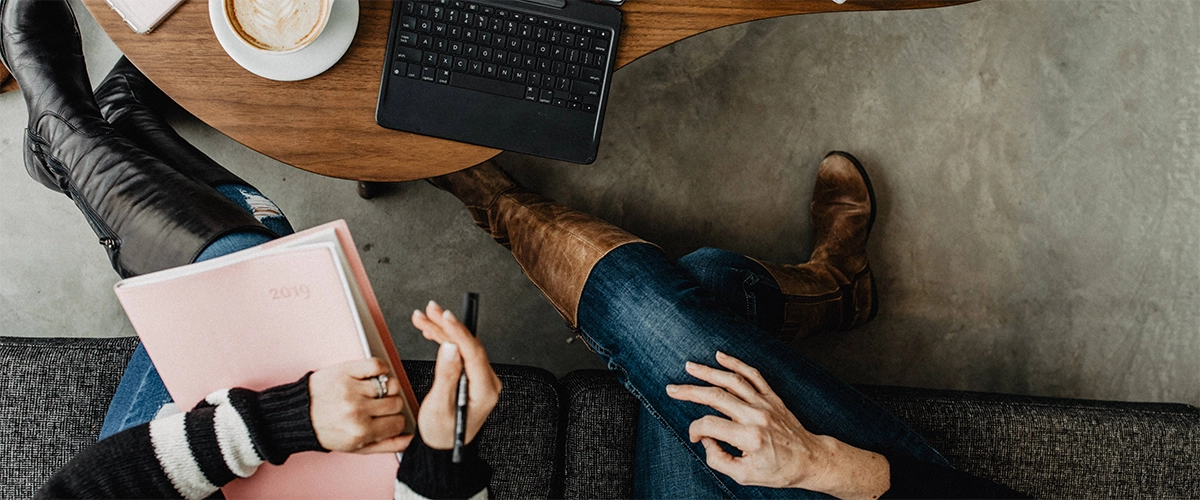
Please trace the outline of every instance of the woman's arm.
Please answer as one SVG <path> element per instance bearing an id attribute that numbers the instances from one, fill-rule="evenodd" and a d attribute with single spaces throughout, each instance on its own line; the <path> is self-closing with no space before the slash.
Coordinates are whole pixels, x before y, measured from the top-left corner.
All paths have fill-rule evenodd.
<path id="1" fill-rule="evenodd" d="M 204 498 L 235 478 L 249 476 L 264 462 L 283 463 L 291 453 L 322 449 L 309 420 L 309 375 L 295 382 L 258 393 L 243 389 L 222 390 L 212 394 L 191 411 L 163 418 L 122 431 L 83 451 L 53 476 L 37 494 L 40 498 Z"/>
<path id="2" fill-rule="evenodd" d="M 331 450 L 364 453 L 403 451 L 412 436 L 398 436 L 405 426 L 399 381 L 389 380 L 386 397 L 377 399 L 375 376 L 387 373 L 387 365 L 376 358 L 346 362 L 314 372 L 295 382 L 258 392 L 242 389 L 216 391 L 189 412 L 166 417 L 120 432 L 83 451 L 50 479 L 37 496 L 47 498 L 205 498 L 237 477 L 250 477 L 263 462 L 282 465 L 293 452 Z"/>
<path id="3" fill-rule="evenodd" d="M 757 370 L 737 359 L 719 352 L 715 360 L 728 371 L 688 362 L 687 373 L 713 386 L 669 385 L 666 391 L 671 398 L 709 406 L 728 417 L 706 416 L 694 421 L 689 429 L 690 441 L 703 443 L 710 468 L 729 476 L 740 484 L 778 488 L 799 488 L 826 493 L 842 499 L 911 498 L 1015 498 L 1023 495 L 997 484 L 950 468 L 903 458 L 891 458 L 851 446 L 830 436 L 819 436 L 807 431 L 769 386 Z M 741 456 L 735 457 L 725 451 L 717 442 L 727 443 L 741 451 Z"/>
<path id="4" fill-rule="evenodd" d="M 413 321 L 428 339 L 441 343 L 433 385 L 419 413 L 420 437 L 400 435 L 405 426 L 399 382 L 394 379 L 388 381 L 386 397 L 378 398 L 374 378 L 389 371 L 385 363 L 375 358 L 348 362 L 314 372 L 293 383 L 258 392 L 242 389 L 223 390 L 212 394 L 191 411 L 153 421 L 115 434 L 77 455 L 39 491 L 38 498 L 205 498 L 235 478 L 251 476 L 263 462 L 283 464 L 291 454 L 304 451 L 337 451 L 361 453 L 389 453 L 408 450 L 397 473 L 396 497 L 463 498 L 485 495 L 492 469 L 479 457 L 475 437 L 498 400 L 501 385 L 481 345 L 452 314 L 431 302 L 426 313 L 415 312 Z M 460 465 L 451 463 L 456 393 L 459 376 L 465 369 L 469 382 L 465 459 Z"/>

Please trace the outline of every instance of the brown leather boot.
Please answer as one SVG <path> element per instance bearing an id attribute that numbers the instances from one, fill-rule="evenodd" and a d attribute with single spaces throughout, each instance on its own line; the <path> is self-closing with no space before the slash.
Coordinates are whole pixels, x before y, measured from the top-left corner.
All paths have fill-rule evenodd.
<path id="1" fill-rule="evenodd" d="M 875 284 L 868 262 L 866 245 L 875 217 L 875 196 L 866 172 L 859 161 L 848 153 L 836 151 L 828 154 L 820 165 L 811 206 L 811 213 L 815 244 L 810 260 L 801 265 L 783 265 L 759 261 L 774 277 L 785 297 L 783 326 L 778 336 L 787 343 L 823 331 L 844 331 L 865 323 L 875 316 L 878 306 Z"/>
<path id="2" fill-rule="evenodd" d="M 477 225 L 485 230 L 500 244 L 511 250 L 515 259 L 532 282 L 536 285 L 572 328 L 577 328 L 577 310 L 585 283 L 594 265 L 611 251 L 626 244 L 647 242 L 611 224 L 525 189 L 490 161 L 465 170 L 430 179 L 430 183 L 455 195 L 466 205 Z"/>

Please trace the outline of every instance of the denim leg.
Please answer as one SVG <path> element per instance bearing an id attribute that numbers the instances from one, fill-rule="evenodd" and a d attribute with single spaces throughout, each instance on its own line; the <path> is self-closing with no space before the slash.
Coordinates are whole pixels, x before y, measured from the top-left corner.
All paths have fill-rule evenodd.
<path id="1" fill-rule="evenodd" d="M 222 184 L 214 187 L 218 192 L 236 203 L 262 223 L 269 229 L 281 236 L 292 234 L 294 230 L 281 210 L 268 198 L 251 186 L 240 184 Z"/>
<path id="2" fill-rule="evenodd" d="M 701 383 L 686 373 L 684 366 L 687 360 L 715 366 L 715 352 L 719 350 L 742 360 L 757 369 L 804 426 L 816 434 L 833 436 L 851 445 L 893 457 L 906 456 L 944 465 L 946 461 L 923 439 L 879 405 L 785 345 L 744 318 L 725 309 L 712 291 L 702 286 L 658 250 L 650 245 L 630 244 L 613 251 L 594 267 L 582 294 L 578 315 L 582 336 L 645 407 L 645 412 L 663 424 L 682 446 L 691 460 L 712 476 L 727 496 L 758 498 L 806 496 L 811 492 L 742 486 L 705 466 L 703 446 L 686 442 L 690 422 L 715 411 L 693 403 L 677 401 L 666 395 L 665 386 L 674 383 Z"/>
<path id="3" fill-rule="evenodd" d="M 679 441 L 674 433 L 643 406 L 639 415 L 634 462 L 634 499 L 710 499 L 721 498 L 727 494 L 714 475 L 702 464 L 694 460 L 686 447 L 686 443 Z"/>
<path id="4" fill-rule="evenodd" d="M 116 433 L 152 420 L 166 405 L 171 404 L 173 400 L 167 391 L 143 346 L 139 343 L 127 365 L 126 369 L 107 411 L 99 437 L 102 440 Z"/>
<path id="5" fill-rule="evenodd" d="M 103 439 L 123 430 L 151 421 L 162 411 L 164 415 L 174 412 L 165 410 L 173 401 L 144 348 L 140 343 L 132 355 L 108 409 L 99 438 Z M 293 233 L 290 223 L 277 207 L 272 211 L 273 203 L 252 187 L 237 185 L 221 185 L 216 190 L 241 206 L 261 221 L 266 226 L 281 236 Z M 235 232 L 222 237 L 205 248 L 197 258 L 196 262 L 204 261 L 256 246 L 271 240 L 269 236 L 253 232 Z"/>
<path id="6" fill-rule="evenodd" d="M 777 283 L 768 271 L 757 262 L 741 254 L 714 248 L 701 248 L 678 260 L 678 264 L 693 280 L 708 289 L 723 306 L 767 332 L 778 332 L 782 325 L 784 297 Z"/>

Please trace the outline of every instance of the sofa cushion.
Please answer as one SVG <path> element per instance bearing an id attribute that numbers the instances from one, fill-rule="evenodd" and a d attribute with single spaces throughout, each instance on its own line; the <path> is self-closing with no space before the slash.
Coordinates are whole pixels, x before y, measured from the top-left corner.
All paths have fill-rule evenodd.
<path id="1" fill-rule="evenodd" d="M 1126 403 L 1030 397 L 970 392 L 928 390 L 862 385 L 863 392 L 886 407 L 919 432 L 955 466 L 970 473 L 994 480 L 1037 497 L 1060 498 L 1200 498 L 1200 408 L 1179 404 Z"/>
<path id="2" fill-rule="evenodd" d="M 567 499 L 607 499 L 632 498 L 633 459 L 639 403 L 617 380 L 611 372 L 600 370 L 580 370 L 568 374 L 561 380 L 568 397 L 565 436 L 564 482 L 563 497 Z"/>
<path id="3" fill-rule="evenodd" d="M 92 339 L 4 338 L 0 339 L 0 477 L 0 498 L 30 498 L 50 476 L 83 449 L 96 442 L 107 407 L 136 343 L 134 338 Z"/>

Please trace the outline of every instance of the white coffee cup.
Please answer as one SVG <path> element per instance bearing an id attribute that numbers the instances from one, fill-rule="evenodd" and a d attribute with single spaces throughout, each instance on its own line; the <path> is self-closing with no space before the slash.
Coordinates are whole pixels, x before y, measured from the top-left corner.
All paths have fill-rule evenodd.
<path id="1" fill-rule="evenodd" d="M 258 51 L 278 55 L 289 54 L 303 49 L 315 41 L 328 23 L 334 0 L 222 0 L 221 5 L 225 21 L 235 36 L 244 44 Z"/>

